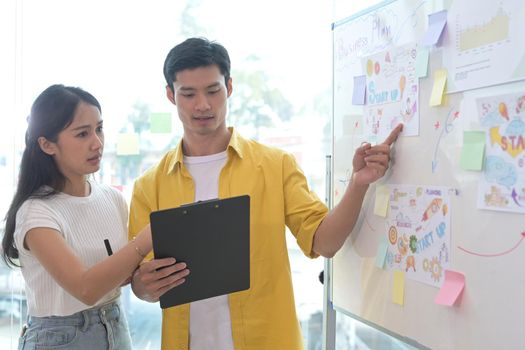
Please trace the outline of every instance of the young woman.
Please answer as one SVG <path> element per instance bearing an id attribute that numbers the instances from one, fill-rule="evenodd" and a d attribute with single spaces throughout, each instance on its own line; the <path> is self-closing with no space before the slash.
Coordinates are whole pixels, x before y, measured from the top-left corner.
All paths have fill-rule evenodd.
<path id="1" fill-rule="evenodd" d="M 19 349 L 52 348 L 75 349 L 131 349 L 130 335 L 124 313 L 119 302 L 120 286 L 127 283 L 138 265 L 152 248 L 150 226 L 146 226 L 131 242 L 127 242 L 127 204 L 118 190 L 91 181 L 88 176 L 99 169 L 104 143 L 100 104 L 91 94 L 79 88 L 53 84 L 40 94 L 33 104 L 26 133 L 26 146 L 22 158 L 17 189 L 6 217 L 5 234 L 2 243 L 4 261 L 13 266 L 18 258 L 24 276 L 29 318 L 19 342 Z M 163 259 L 163 266 L 174 265 L 178 272 L 168 277 L 177 285 L 183 283 L 188 271 L 183 263 L 175 264 L 175 258 Z M 116 253 L 110 256 L 105 247 L 105 239 Z"/>

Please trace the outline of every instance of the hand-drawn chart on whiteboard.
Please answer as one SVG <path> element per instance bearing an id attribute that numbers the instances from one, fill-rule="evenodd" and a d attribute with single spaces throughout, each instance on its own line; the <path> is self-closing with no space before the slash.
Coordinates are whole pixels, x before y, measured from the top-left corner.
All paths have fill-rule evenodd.
<path id="1" fill-rule="evenodd" d="M 523 42 L 525 35 L 525 2 L 521 0 L 476 1 L 468 0 L 453 0 L 449 10 L 447 28 L 448 34 L 444 42 L 443 63 L 448 69 L 448 92 L 459 91 L 504 83 L 525 78 L 525 46 Z"/>

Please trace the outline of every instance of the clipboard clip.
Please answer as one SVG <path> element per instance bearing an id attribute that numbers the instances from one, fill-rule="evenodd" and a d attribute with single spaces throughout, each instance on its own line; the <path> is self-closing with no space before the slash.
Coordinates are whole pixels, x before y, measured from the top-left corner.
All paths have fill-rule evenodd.
<path id="1" fill-rule="evenodd" d="M 189 207 L 193 206 L 197 204 L 203 204 L 215 202 L 218 202 L 216 203 L 215 203 L 214 208 L 219 208 L 219 198 L 214 198 L 212 199 L 204 200 L 200 200 L 196 202 L 184 204 L 180 205 L 181 208 L 185 207 Z M 181 213 L 186 214 L 187 214 L 187 210 L 185 210 Z"/>

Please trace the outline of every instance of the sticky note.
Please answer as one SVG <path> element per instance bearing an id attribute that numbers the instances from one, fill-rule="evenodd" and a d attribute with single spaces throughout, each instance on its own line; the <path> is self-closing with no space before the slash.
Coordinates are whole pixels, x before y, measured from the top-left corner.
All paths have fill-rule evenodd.
<path id="1" fill-rule="evenodd" d="M 465 279 L 464 275 L 460 272 L 449 270 L 444 270 L 444 280 L 443 284 L 438 293 L 435 299 L 435 303 L 440 305 L 451 306 L 455 304 L 458 300 L 464 288 L 465 284 Z"/>
<path id="2" fill-rule="evenodd" d="M 172 130 L 172 124 L 171 113 L 151 113 L 150 116 L 150 129 L 151 133 L 170 133 Z"/>
<path id="3" fill-rule="evenodd" d="M 428 68 L 429 54 L 429 50 L 424 48 L 419 48 L 416 57 L 416 61 L 415 66 L 416 64 L 415 72 L 416 70 L 416 77 L 420 78 L 421 77 L 426 77 L 427 75 Z"/>
<path id="4" fill-rule="evenodd" d="M 138 134 L 134 133 L 122 133 L 118 135 L 117 140 L 116 154 L 121 156 L 124 155 L 135 155 L 139 154 L 139 139 Z"/>
<path id="5" fill-rule="evenodd" d="M 461 152 L 460 165 L 462 169 L 466 170 L 470 170 L 481 171 L 483 167 L 483 163 L 485 148 L 485 132 L 481 131 L 464 131 L 463 138 L 463 144 Z"/>
<path id="6" fill-rule="evenodd" d="M 376 187 L 375 197 L 374 210 L 374 214 L 382 217 L 386 217 L 387 216 L 389 201 L 390 194 L 389 187 L 386 185 L 381 185 Z"/>
<path id="7" fill-rule="evenodd" d="M 123 185 L 112 185 L 112 187 L 113 187 L 118 190 L 118 191 L 123 192 Z"/>
<path id="8" fill-rule="evenodd" d="M 393 275 L 393 279 L 392 300 L 393 302 L 402 306 L 404 305 L 404 299 L 405 279 L 405 275 L 403 271 L 394 271 Z"/>
<path id="9" fill-rule="evenodd" d="M 360 76 L 355 76 L 354 79 L 353 93 L 352 102 L 353 105 L 363 105 L 365 104 L 366 96 L 366 78 L 365 74 Z"/>
<path id="10" fill-rule="evenodd" d="M 443 10 L 438 12 L 428 15 L 428 26 L 427 30 L 424 35 L 421 44 L 424 46 L 431 46 L 436 44 L 439 42 L 444 29 L 447 22 L 447 10 Z"/>
<path id="11" fill-rule="evenodd" d="M 388 249 L 388 245 L 386 237 L 386 235 L 382 235 L 377 248 L 376 254 L 376 258 L 375 263 L 378 268 L 383 269 L 384 267 L 385 260 L 387 253 Z"/>
<path id="12" fill-rule="evenodd" d="M 441 69 L 434 72 L 434 81 L 431 95 L 429 103 L 430 106 L 437 106 L 442 104 L 443 96 L 447 78 L 447 69 Z"/>

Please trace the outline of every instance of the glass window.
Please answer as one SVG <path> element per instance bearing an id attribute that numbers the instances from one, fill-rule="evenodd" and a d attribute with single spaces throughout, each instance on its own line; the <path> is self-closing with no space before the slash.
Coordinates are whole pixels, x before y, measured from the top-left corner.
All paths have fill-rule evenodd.
<path id="1" fill-rule="evenodd" d="M 335 350 L 342 350 L 376 349 L 403 350 L 415 350 L 416 348 L 399 340 L 385 333 L 379 331 L 375 328 L 371 327 L 348 316 L 341 312 L 338 312 L 336 319 L 336 335 Z"/>
<path id="2" fill-rule="evenodd" d="M 203 0 L 139 2 L 112 2 L 97 0 L 83 3 L 64 0 L 7 0 L 0 2 L 0 46 L 4 55 L 0 55 L 0 82 L 1 104 L 4 120 L 0 133 L 0 212 L 5 213 L 13 194 L 24 137 L 26 118 L 33 100 L 46 87 L 55 83 L 80 86 L 93 93 L 102 104 L 106 141 L 102 168 L 95 176 L 98 181 L 121 188 L 129 202 L 134 179 L 149 167 L 180 140 L 182 130 L 174 108 L 165 97 L 165 86 L 162 70 L 164 58 L 170 48 L 188 36 L 204 36 L 223 43 L 231 54 L 234 92 L 230 100 L 229 124 L 236 126 L 244 136 L 288 150 L 294 154 L 304 171 L 313 190 L 323 199 L 325 188 L 325 155 L 330 153 L 331 7 L 321 0 L 306 2 L 269 0 L 257 3 L 238 0 L 213 1 Z M 318 349 L 321 343 L 322 286 L 318 281 L 318 276 L 323 267 L 322 259 L 310 260 L 301 253 L 292 235 L 287 234 L 297 309 L 307 348 Z M 1 268 L 0 273 L 0 348 L 14 350 L 25 316 L 25 302 L 23 294 L 23 282 L 18 269 Z M 160 349 L 160 307 L 137 299 L 128 287 L 122 290 L 135 348 L 140 349 Z M 138 154 L 131 154 L 134 147 L 139 149 Z"/>

